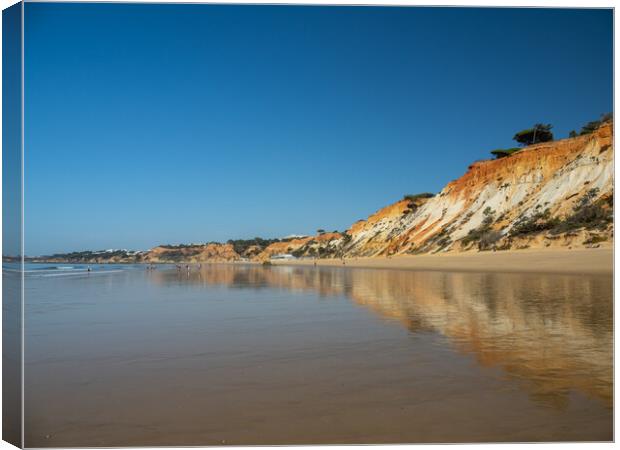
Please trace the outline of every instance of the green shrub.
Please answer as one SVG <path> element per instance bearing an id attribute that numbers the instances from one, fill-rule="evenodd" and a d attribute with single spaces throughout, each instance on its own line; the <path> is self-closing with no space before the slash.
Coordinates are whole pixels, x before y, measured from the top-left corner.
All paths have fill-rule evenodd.
<path id="1" fill-rule="evenodd" d="M 528 217 L 524 217 L 515 224 L 510 231 L 510 237 L 521 236 L 544 231 L 548 231 L 552 234 L 558 234 L 570 232 L 581 228 L 590 229 L 605 229 L 613 220 L 612 208 L 608 207 L 608 199 L 601 199 L 595 202 L 592 201 L 598 194 L 598 189 L 591 189 L 576 203 L 571 214 L 563 219 L 550 217 L 549 208 L 542 212 L 537 212 Z"/>
<path id="2" fill-rule="evenodd" d="M 584 205 L 575 210 L 573 214 L 557 224 L 557 226 L 552 229 L 552 234 L 558 234 L 575 230 L 582 228 L 589 229 L 605 229 L 609 223 L 613 222 L 613 218 L 611 210 L 604 208 L 600 202 Z"/>
<path id="3" fill-rule="evenodd" d="M 526 235 L 534 233 L 550 230 L 557 226 L 559 223 L 559 219 L 550 217 L 550 212 L 548 208 L 542 212 L 538 211 L 530 216 L 525 216 L 518 220 L 509 232 L 509 236 L 513 237 Z"/>
<path id="4" fill-rule="evenodd" d="M 294 250 L 291 253 L 293 256 L 298 258 L 299 257 L 303 256 L 304 251 L 302 247 L 299 248 Z"/>
<path id="5" fill-rule="evenodd" d="M 408 200 L 411 202 L 413 202 L 417 200 L 427 198 L 431 198 L 435 196 L 435 194 L 426 192 L 424 193 L 414 194 L 410 194 L 404 195 L 403 200 Z"/>
<path id="6" fill-rule="evenodd" d="M 581 128 L 580 135 L 585 135 L 593 133 L 596 130 L 602 125 L 602 122 L 598 120 L 594 120 L 596 121 L 591 121 L 586 124 Z"/>
<path id="7" fill-rule="evenodd" d="M 606 236 L 594 235 L 596 236 L 592 236 L 583 242 L 584 245 L 600 243 L 600 242 L 604 242 L 608 240 L 608 237 Z"/>
<path id="8" fill-rule="evenodd" d="M 490 207 L 486 207 L 483 211 L 484 218 L 482 221 L 480 226 L 476 228 L 469 231 L 467 235 L 463 238 L 461 240 L 462 245 L 467 246 L 473 242 L 480 242 L 481 240 L 487 233 L 492 232 L 491 225 L 493 224 L 495 211 L 493 211 Z"/>
<path id="9" fill-rule="evenodd" d="M 280 242 L 280 239 L 265 239 L 258 237 L 253 238 L 255 239 L 235 239 L 237 240 L 230 239 L 226 243 L 232 245 L 235 252 L 241 255 L 251 246 L 256 246 L 263 250 L 268 246 L 273 243 Z"/>
<path id="10" fill-rule="evenodd" d="M 522 148 L 516 147 L 517 148 L 500 149 L 496 149 L 489 152 L 497 158 L 495 159 L 498 159 L 510 156 L 515 153 L 521 150 L 522 150 Z"/>
<path id="11" fill-rule="evenodd" d="M 585 135 L 590 134 L 597 130 L 601 126 L 606 123 L 613 121 L 613 113 L 607 113 L 605 114 L 601 114 L 601 119 L 588 122 L 588 123 L 581 128 L 580 135 Z"/>
<path id="12" fill-rule="evenodd" d="M 482 236 L 486 231 L 481 230 L 478 228 L 469 231 L 467 235 L 463 238 L 461 240 L 462 245 L 467 247 L 470 243 L 474 242 L 479 241 Z"/>
<path id="13" fill-rule="evenodd" d="M 492 216 L 496 213 L 495 212 L 490 206 L 487 206 L 483 211 L 483 216 L 484 214 L 485 218 L 487 217 Z"/>
<path id="14" fill-rule="evenodd" d="M 479 250 L 488 250 L 494 247 L 494 246 L 502 237 L 502 233 L 498 231 L 493 230 L 489 230 L 481 235 L 478 245 Z"/>
<path id="15" fill-rule="evenodd" d="M 438 251 L 442 250 L 448 246 L 452 243 L 452 241 L 450 237 L 444 237 L 437 241 Z"/>

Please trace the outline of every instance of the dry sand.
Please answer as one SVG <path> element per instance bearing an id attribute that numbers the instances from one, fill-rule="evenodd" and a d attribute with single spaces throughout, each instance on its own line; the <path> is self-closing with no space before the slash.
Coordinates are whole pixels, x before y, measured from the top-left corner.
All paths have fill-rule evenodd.
<path id="1" fill-rule="evenodd" d="M 613 247 L 592 249 L 569 249 L 519 250 L 488 252 L 472 252 L 453 254 L 397 256 L 389 258 L 385 257 L 373 257 L 345 258 L 344 265 L 352 267 L 428 270 L 437 271 L 504 272 L 576 273 L 601 274 L 613 274 Z M 310 259 L 287 261 L 271 261 L 277 265 L 312 265 L 316 262 Z M 343 266 L 343 260 L 337 259 L 316 260 L 317 266 Z"/>

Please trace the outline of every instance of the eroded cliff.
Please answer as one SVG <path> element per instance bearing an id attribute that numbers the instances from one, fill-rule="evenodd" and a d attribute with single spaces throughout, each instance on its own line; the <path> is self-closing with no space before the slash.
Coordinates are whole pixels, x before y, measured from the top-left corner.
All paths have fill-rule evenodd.
<path id="1" fill-rule="evenodd" d="M 613 196 L 613 146 L 612 125 L 608 123 L 589 135 L 531 146 L 506 158 L 475 162 L 463 176 L 447 184 L 441 192 L 432 198 L 419 200 L 415 204 L 405 199 L 382 209 L 365 220 L 355 223 L 346 233 L 350 236 L 340 251 L 347 256 L 367 256 L 456 251 L 558 246 L 578 246 L 599 245 L 610 240 L 613 234 L 612 216 Z"/>

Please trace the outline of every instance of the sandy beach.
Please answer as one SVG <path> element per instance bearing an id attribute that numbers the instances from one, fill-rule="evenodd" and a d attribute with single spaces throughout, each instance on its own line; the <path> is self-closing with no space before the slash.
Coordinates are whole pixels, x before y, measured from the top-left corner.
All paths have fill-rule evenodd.
<path id="1" fill-rule="evenodd" d="M 398 256 L 389 258 L 383 257 L 371 257 L 349 258 L 344 259 L 344 265 L 352 267 L 406 269 L 441 271 L 494 272 L 529 272 L 544 273 L 613 274 L 613 247 L 591 249 L 576 249 L 520 250 L 489 252 L 473 252 L 454 254 Z M 277 265 L 313 265 L 316 261 L 309 259 L 288 261 L 271 261 Z M 343 261 L 339 259 L 318 259 L 315 264 L 322 266 L 343 266 Z"/>

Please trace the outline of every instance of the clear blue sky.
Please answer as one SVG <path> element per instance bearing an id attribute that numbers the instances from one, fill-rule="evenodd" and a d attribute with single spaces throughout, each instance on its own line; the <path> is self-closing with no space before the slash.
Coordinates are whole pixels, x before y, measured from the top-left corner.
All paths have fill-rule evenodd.
<path id="1" fill-rule="evenodd" d="M 26 8 L 25 98 L 26 206 L 26 255 L 85 249 L 118 248 L 143 249 L 162 243 L 224 241 L 230 238 L 274 237 L 297 233 L 312 233 L 318 228 L 343 230 L 355 221 L 409 193 L 440 190 L 445 183 L 460 176 L 473 160 L 489 157 L 488 150 L 512 145 L 514 132 L 538 122 L 552 123 L 557 138 L 612 109 L 612 10 L 258 6 L 63 4 L 27 3 Z"/>

